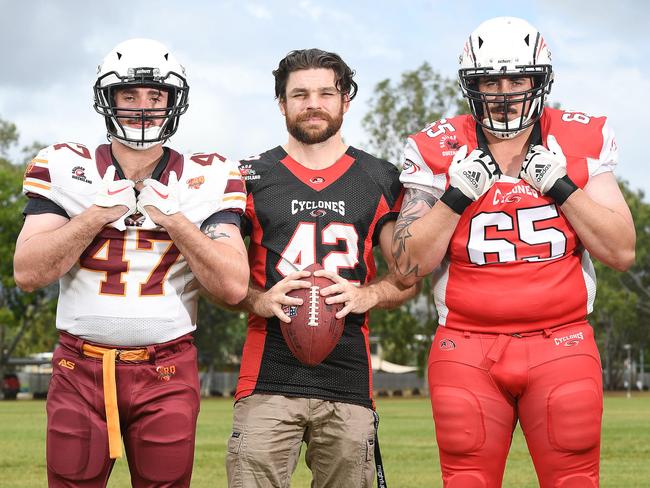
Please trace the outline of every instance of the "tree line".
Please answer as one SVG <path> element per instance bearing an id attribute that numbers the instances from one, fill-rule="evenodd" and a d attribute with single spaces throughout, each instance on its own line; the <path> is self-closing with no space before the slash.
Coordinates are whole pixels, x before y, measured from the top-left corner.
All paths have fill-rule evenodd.
<path id="1" fill-rule="evenodd" d="M 20 151 L 20 156 L 11 158 L 9 154 L 18 146 L 19 132 L 14 123 L 0 119 L 0 255 L 0 380 L 7 369 L 9 357 L 23 357 L 36 352 L 51 351 L 56 343 L 55 317 L 58 284 L 26 294 L 17 288 L 13 279 L 13 256 L 16 238 L 22 226 L 23 218 L 22 211 L 27 199 L 21 195 L 23 173 L 28 162 L 44 144 L 35 141 Z M 631 344 L 635 356 L 643 349 L 647 352 L 650 332 L 650 208 L 642 191 L 632 191 L 626 181 L 619 181 L 634 218 L 637 234 L 636 263 L 628 272 L 619 273 L 595 262 L 598 284 L 594 311 L 589 318 L 595 330 L 605 373 L 605 388 L 613 388 L 621 384 L 624 360 L 628 356 L 622 345 Z M 467 112 L 467 107 L 460 94 L 455 80 L 443 76 L 425 62 L 415 70 L 404 72 L 398 81 L 386 79 L 376 85 L 362 124 L 368 138 L 365 149 L 397 164 L 407 136 L 421 129 L 434 120 Z M 400 364 L 417 365 L 423 373 L 426 368 L 426 359 L 437 322 L 429 281 L 425 280 L 420 293 L 415 299 L 395 310 L 372 310 L 370 322 L 371 335 L 376 337 L 383 349 L 383 359 Z M 208 369 L 237 369 L 246 333 L 246 314 L 223 310 L 201 299 L 195 336 L 201 367 Z M 380 275 L 386 268 L 380 253 L 375 253 Z"/>

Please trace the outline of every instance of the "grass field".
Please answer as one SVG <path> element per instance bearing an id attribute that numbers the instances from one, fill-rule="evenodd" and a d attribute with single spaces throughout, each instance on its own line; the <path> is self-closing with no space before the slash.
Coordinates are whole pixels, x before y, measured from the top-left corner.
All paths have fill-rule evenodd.
<path id="1" fill-rule="evenodd" d="M 388 483 L 391 488 L 441 487 L 437 451 L 429 402 L 427 398 L 379 398 L 378 404 L 381 420 L 380 439 Z M 605 399 L 601 472 L 602 486 L 606 488 L 650 488 L 650 395 L 637 395 L 628 400 L 622 395 L 607 395 Z M 45 403 L 41 401 L 0 402 L 0 487 L 13 488 L 33 488 L 46 486 L 45 463 Z M 226 486 L 224 462 L 226 440 L 230 433 L 232 400 L 210 399 L 202 402 L 199 424 L 192 487 L 220 488 Z M 537 487 L 535 474 L 521 432 L 517 429 L 508 462 L 503 486 L 520 488 Z M 113 472 L 109 487 L 129 487 L 127 461 L 119 460 Z M 309 487 L 310 474 L 302 460 L 293 478 L 292 488 Z"/>

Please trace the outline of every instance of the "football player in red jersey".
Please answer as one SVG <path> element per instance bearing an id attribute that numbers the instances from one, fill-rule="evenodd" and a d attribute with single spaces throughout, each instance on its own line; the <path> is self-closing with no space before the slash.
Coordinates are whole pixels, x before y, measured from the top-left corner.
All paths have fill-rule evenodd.
<path id="1" fill-rule="evenodd" d="M 626 270 L 634 263 L 635 233 L 632 217 L 612 172 L 618 160 L 615 139 L 605 117 L 595 117 L 579 112 L 550 109 L 543 105 L 554 78 L 548 46 L 538 31 L 523 19 L 500 17 L 483 22 L 470 36 L 460 57 L 459 79 L 472 114 L 439 120 L 407 139 L 401 180 L 407 189 L 392 243 L 402 285 L 409 286 L 432 272 L 439 324 L 430 353 L 428 379 L 445 488 L 499 488 L 514 427 L 520 421 L 542 488 L 593 488 L 599 485 L 599 457 L 602 404 L 601 366 L 593 332 L 586 319 L 592 308 L 595 292 L 595 277 L 589 255 L 617 270 Z"/>
<path id="2" fill-rule="evenodd" d="M 133 39 L 117 45 L 100 64 L 95 89 L 95 109 L 105 118 L 110 144 L 99 145 L 94 151 L 79 143 L 59 143 L 42 150 L 25 171 L 24 192 L 29 198 L 24 226 L 18 238 L 14 260 L 15 281 L 27 292 L 59 280 L 60 288 L 56 325 L 61 337 L 53 359 L 53 374 L 48 393 L 47 468 L 49 487 L 105 487 L 115 459 L 121 457 L 123 439 L 134 487 L 190 486 L 199 398 L 196 352 L 191 335 L 195 329 L 199 285 L 224 302 L 237 303 L 246 295 L 249 271 L 239 226 L 245 203 L 245 188 L 236 164 L 213 152 L 183 155 L 163 145 L 176 131 L 180 117 L 188 108 L 188 86 L 183 68 L 164 45 L 148 39 Z"/>
<path id="3" fill-rule="evenodd" d="M 234 409 L 233 432 L 228 445 L 227 464 L 229 487 L 288 487 L 304 440 L 307 444 L 306 461 L 313 474 L 313 487 L 368 487 L 373 484 L 375 433 L 368 334 L 368 309 L 395 306 L 413 294 L 413 289 L 402 292 L 388 279 L 377 279 L 372 249 L 377 244 L 391 263 L 390 245 L 402 195 L 398 169 L 392 164 L 344 143 L 340 130 L 344 115 L 357 90 L 352 71 L 337 54 L 312 49 L 290 52 L 274 71 L 276 96 L 289 133 L 288 143 L 241 162 L 240 168 L 247 185 L 248 198 L 242 226 L 250 236 L 249 256 L 252 285 L 242 307 L 250 313 Z M 338 316 L 346 316 L 343 335 L 330 355 L 314 368 L 298 362 L 281 336 L 280 321 L 290 322 L 291 309 L 302 302 L 286 294 L 293 289 L 309 287 L 309 272 L 301 270 L 316 262 L 325 268 L 314 274 L 327 276 L 336 283 L 322 290 L 328 302 L 345 304 Z"/>

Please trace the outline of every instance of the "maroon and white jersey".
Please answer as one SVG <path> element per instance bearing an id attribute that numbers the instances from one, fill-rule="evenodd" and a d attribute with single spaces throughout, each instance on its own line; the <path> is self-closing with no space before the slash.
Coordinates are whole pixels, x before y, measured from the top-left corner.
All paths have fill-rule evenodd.
<path id="1" fill-rule="evenodd" d="M 511 333 L 535 331 L 554 326 L 583 321 L 592 310 L 596 287 L 595 274 L 588 254 L 568 221 L 551 198 L 543 196 L 521 179 L 503 175 L 486 194 L 470 205 L 462 215 L 450 242 L 445 259 L 434 273 L 434 295 L 440 324 L 456 329 L 500 333 Z M 593 117 L 577 112 L 568 112 L 546 108 L 533 133 L 533 144 L 546 143 L 547 135 L 554 135 L 566 156 L 568 176 L 582 189 L 593 176 L 610 171 L 617 165 L 618 155 L 614 136 L 604 117 Z M 404 166 L 400 179 L 405 187 L 425 190 L 439 198 L 448 186 L 447 170 L 456 151 L 465 144 L 469 152 L 478 147 L 488 151 L 483 133 L 470 115 L 439 120 L 409 138 L 404 152 Z"/>
<path id="2" fill-rule="evenodd" d="M 82 254 L 71 270 L 61 277 L 56 326 L 61 330 L 94 342 L 116 345 L 136 346 L 166 342 L 193 331 L 196 321 L 198 284 L 187 263 L 167 233 L 160 229 L 146 230 L 139 228 L 142 219 L 127 216 L 125 232 L 106 226 Z M 113 162 L 109 145 L 101 145 L 92 151 L 79 143 L 63 143 L 44 148 L 26 169 L 23 192 L 30 198 L 47 200 L 62 209 L 70 219 L 75 217 L 93 204 L 106 170 Z M 179 179 L 178 192 L 180 211 L 198 227 L 206 219 L 219 211 L 233 211 L 241 214 L 246 205 L 245 188 L 236 164 L 215 153 L 182 155 L 165 147 L 165 153 L 153 176 L 164 184 L 168 184 L 169 172 L 175 171 Z"/>

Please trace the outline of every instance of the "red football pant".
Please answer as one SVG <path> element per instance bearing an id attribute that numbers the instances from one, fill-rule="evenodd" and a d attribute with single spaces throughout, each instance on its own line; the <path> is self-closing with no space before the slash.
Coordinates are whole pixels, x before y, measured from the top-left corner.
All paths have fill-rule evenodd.
<path id="1" fill-rule="evenodd" d="M 117 397 L 121 429 L 133 487 L 138 488 L 189 487 L 193 462 L 196 425 L 199 407 L 199 390 L 196 351 L 190 335 L 166 343 L 146 347 L 151 355 L 149 361 L 136 363 L 116 362 Z M 48 484 L 49 488 L 70 487 L 88 488 L 105 487 L 114 462 L 109 457 L 103 386 L 102 360 L 85 357 L 81 352 L 84 341 L 67 334 L 61 334 L 60 343 L 53 356 L 53 375 L 47 396 L 47 460 Z"/>
<path id="2" fill-rule="evenodd" d="M 599 486 L 599 460 L 602 408 L 602 374 L 599 356 L 591 328 L 586 322 L 522 338 L 508 335 L 470 333 L 438 327 L 430 353 L 428 377 L 443 479 L 445 488 L 496 488 L 501 486 L 506 460 L 516 422 L 520 422 L 542 488 L 593 488 Z"/>

